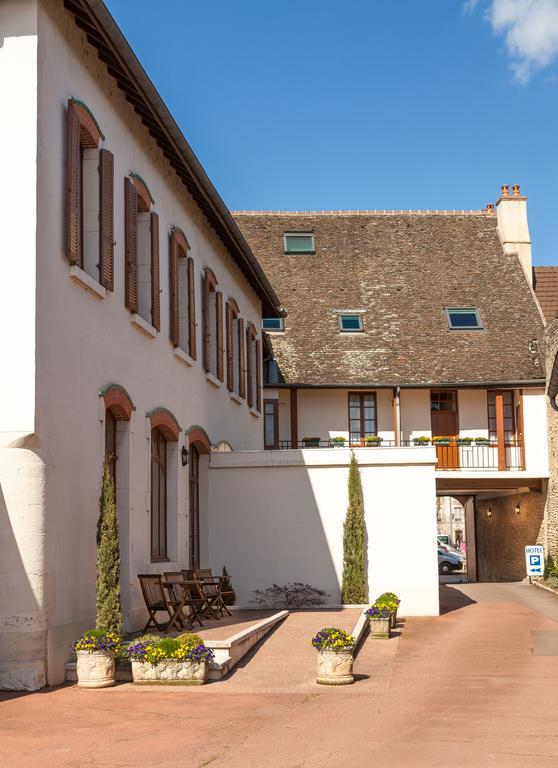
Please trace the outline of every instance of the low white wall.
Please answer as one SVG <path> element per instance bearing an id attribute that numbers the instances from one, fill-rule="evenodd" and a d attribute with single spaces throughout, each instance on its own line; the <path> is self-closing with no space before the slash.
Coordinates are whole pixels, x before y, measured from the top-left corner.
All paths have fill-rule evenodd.
<path id="1" fill-rule="evenodd" d="M 307 583 L 327 591 L 331 605 L 340 603 L 343 525 L 347 507 L 347 485 L 350 450 L 339 449 L 213 453 L 210 460 L 209 551 L 211 567 L 218 572 L 225 564 L 231 574 L 239 604 L 247 604 L 253 597 L 253 590 L 294 581 Z M 402 597 L 401 613 L 408 615 L 437 615 L 439 610 L 436 541 L 435 482 L 434 476 L 435 451 L 431 448 L 356 449 L 360 468 L 368 541 L 368 580 L 371 599 L 386 590 L 394 591 Z"/>

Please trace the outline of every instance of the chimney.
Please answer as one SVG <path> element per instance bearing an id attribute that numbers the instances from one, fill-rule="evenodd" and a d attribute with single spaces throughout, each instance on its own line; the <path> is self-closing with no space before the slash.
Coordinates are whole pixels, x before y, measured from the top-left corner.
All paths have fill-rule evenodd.
<path id="1" fill-rule="evenodd" d="M 496 205 L 497 220 L 498 230 L 504 253 L 518 258 L 526 275 L 528 281 L 532 286 L 532 272 L 531 241 L 528 226 L 526 197 L 521 195 L 519 185 L 512 185 L 512 196 L 509 192 L 509 185 L 503 185 L 501 196 Z"/>

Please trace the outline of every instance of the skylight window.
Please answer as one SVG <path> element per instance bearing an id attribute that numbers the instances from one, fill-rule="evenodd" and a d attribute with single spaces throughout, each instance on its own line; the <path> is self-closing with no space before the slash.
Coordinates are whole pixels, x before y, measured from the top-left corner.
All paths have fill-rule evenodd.
<path id="1" fill-rule="evenodd" d="M 313 233 L 308 233 L 300 232 L 298 233 L 284 233 L 283 236 L 284 250 L 285 254 L 315 254 L 315 241 Z"/>
<path id="2" fill-rule="evenodd" d="M 354 333 L 363 331 L 363 319 L 361 315 L 357 314 L 339 314 L 339 323 L 340 331 L 343 332 Z"/>
<path id="3" fill-rule="evenodd" d="M 263 318 L 262 323 L 263 330 L 270 332 L 279 332 L 284 331 L 284 322 L 283 318 Z"/>
<path id="4" fill-rule="evenodd" d="M 446 312 L 448 321 L 448 325 L 451 330 L 481 330 L 483 329 L 478 310 L 474 307 L 470 307 L 466 308 L 446 308 Z"/>

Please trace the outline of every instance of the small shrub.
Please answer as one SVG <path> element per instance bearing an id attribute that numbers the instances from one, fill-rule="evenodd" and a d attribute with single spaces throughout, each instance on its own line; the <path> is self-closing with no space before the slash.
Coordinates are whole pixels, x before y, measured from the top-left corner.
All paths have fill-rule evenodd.
<path id="1" fill-rule="evenodd" d="M 175 639 L 181 644 L 190 647 L 195 647 L 203 644 L 203 639 L 198 635 L 194 633 L 185 633 L 180 635 Z"/>
<path id="2" fill-rule="evenodd" d="M 553 556 L 549 553 L 545 561 L 544 578 L 547 579 L 555 577 L 558 577 L 558 567 L 555 563 Z"/>
<path id="3" fill-rule="evenodd" d="M 327 593 L 317 588 L 310 585 L 297 582 L 281 585 L 275 584 L 264 590 L 254 590 L 255 599 L 251 602 L 266 608 L 300 609 L 324 604 L 328 595 Z"/>
<path id="4" fill-rule="evenodd" d="M 141 661 L 153 664 L 166 660 L 199 662 L 204 661 L 211 661 L 215 658 L 213 651 L 204 645 L 202 638 L 192 633 L 186 633 L 176 638 L 157 638 L 153 640 L 138 640 L 127 647 L 127 655 L 132 660 Z"/>
<path id="5" fill-rule="evenodd" d="M 313 637 L 311 642 L 313 647 L 319 651 L 328 650 L 339 650 L 347 648 L 352 648 L 354 645 L 354 638 L 343 630 L 338 628 L 328 627 L 321 630 Z"/>
<path id="6" fill-rule="evenodd" d="M 221 589 L 224 605 L 230 606 L 234 605 L 236 600 L 236 596 L 234 588 L 232 584 L 231 578 L 225 566 L 223 566 L 222 574 L 221 579 Z"/>
<path id="7" fill-rule="evenodd" d="M 358 464 L 354 452 L 351 452 L 351 458 L 348 477 L 348 506 L 343 527 L 343 564 L 341 598 L 343 604 L 354 604 L 363 603 L 367 601 L 366 534 L 366 526 L 364 514 L 360 476 Z"/>

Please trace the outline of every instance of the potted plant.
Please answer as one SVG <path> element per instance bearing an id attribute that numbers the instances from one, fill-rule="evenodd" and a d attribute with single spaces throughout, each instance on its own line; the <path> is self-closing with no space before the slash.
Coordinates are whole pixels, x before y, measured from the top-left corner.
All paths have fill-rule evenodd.
<path id="1" fill-rule="evenodd" d="M 302 438 L 303 447 L 308 448 L 319 448 L 321 437 L 316 437 L 306 436 Z"/>
<path id="2" fill-rule="evenodd" d="M 221 592 L 224 604 L 227 606 L 233 606 L 236 600 L 236 594 L 229 574 L 225 566 L 223 566 L 222 577 L 221 575 L 220 584 Z"/>
<path id="3" fill-rule="evenodd" d="M 491 440 L 487 437 L 476 437 L 474 438 L 476 446 L 483 445 L 489 445 Z"/>
<path id="4" fill-rule="evenodd" d="M 473 442 L 474 438 L 470 437 L 457 437 L 456 440 L 457 445 L 467 446 L 471 446 Z"/>
<path id="5" fill-rule="evenodd" d="M 414 446 L 418 446 L 429 445 L 431 441 L 431 438 L 427 436 L 418 436 L 413 439 Z"/>
<path id="6" fill-rule="evenodd" d="M 328 627 L 320 630 L 312 639 L 312 646 L 318 651 L 317 658 L 317 683 L 325 685 L 339 685 L 350 684 L 354 682 L 353 669 L 354 638 L 342 629 L 332 627 Z"/>
<path id="7" fill-rule="evenodd" d="M 390 612 L 391 624 L 392 628 L 396 626 L 398 607 L 400 603 L 400 600 L 395 593 L 387 592 L 379 596 L 375 602 L 375 606 L 384 606 L 388 608 Z"/>
<path id="8" fill-rule="evenodd" d="M 128 654 L 132 663 L 132 672 L 133 682 L 139 684 L 201 685 L 205 683 L 208 676 L 209 664 L 214 658 L 213 651 L 205 646 L 201 637 L 191 633 L 187 633 L 174 638 L 168 637 L 153 641 L 135 642 L 128 647 Z"/>
<path id="9" fill-rule="evenodd" d="M 78 687 L 89 688 L 101 688 L 113 686 L 115 682 L 115 651 L 121 642 L 119 636 L 115 633 L 98 630 L 91 630 L 84 633 L 82 637 L 72 643 L 72 649 L 76 652 L 77 664 Z"/>
<path id="10" fill-rule="evenodd" d="M 366 447 L 374 447 L 381 446 L 383 439 L 382 437 L 378 436 L 374 435 L 376 436 L 369 436 L 365 438 L 364 442 Z"/>
<path id="11" fill-rule="evenodd" d="M 346 438 L 343 436 L 336 436 L 332 438 L 331 438 L 330 442 L 333 447 L 344 447 L 346 442 Z"/>
<path id="12" fill-rule="evenodd" d="M 365 611 L 365 615 L 369 618 L 370 630 L 370 636 L 374 639 L 389 639 L 391 635 L 391 616 L 390 609 L 385 605 L 379 605 L 376 603 Z"/>
<path id="13" fill-rule="evenodd" d="M 432 444 L 438 446 L 447 446 L 450 444 L 451 438 L 448 436 L 434 436 L 432 439 Z"/>

